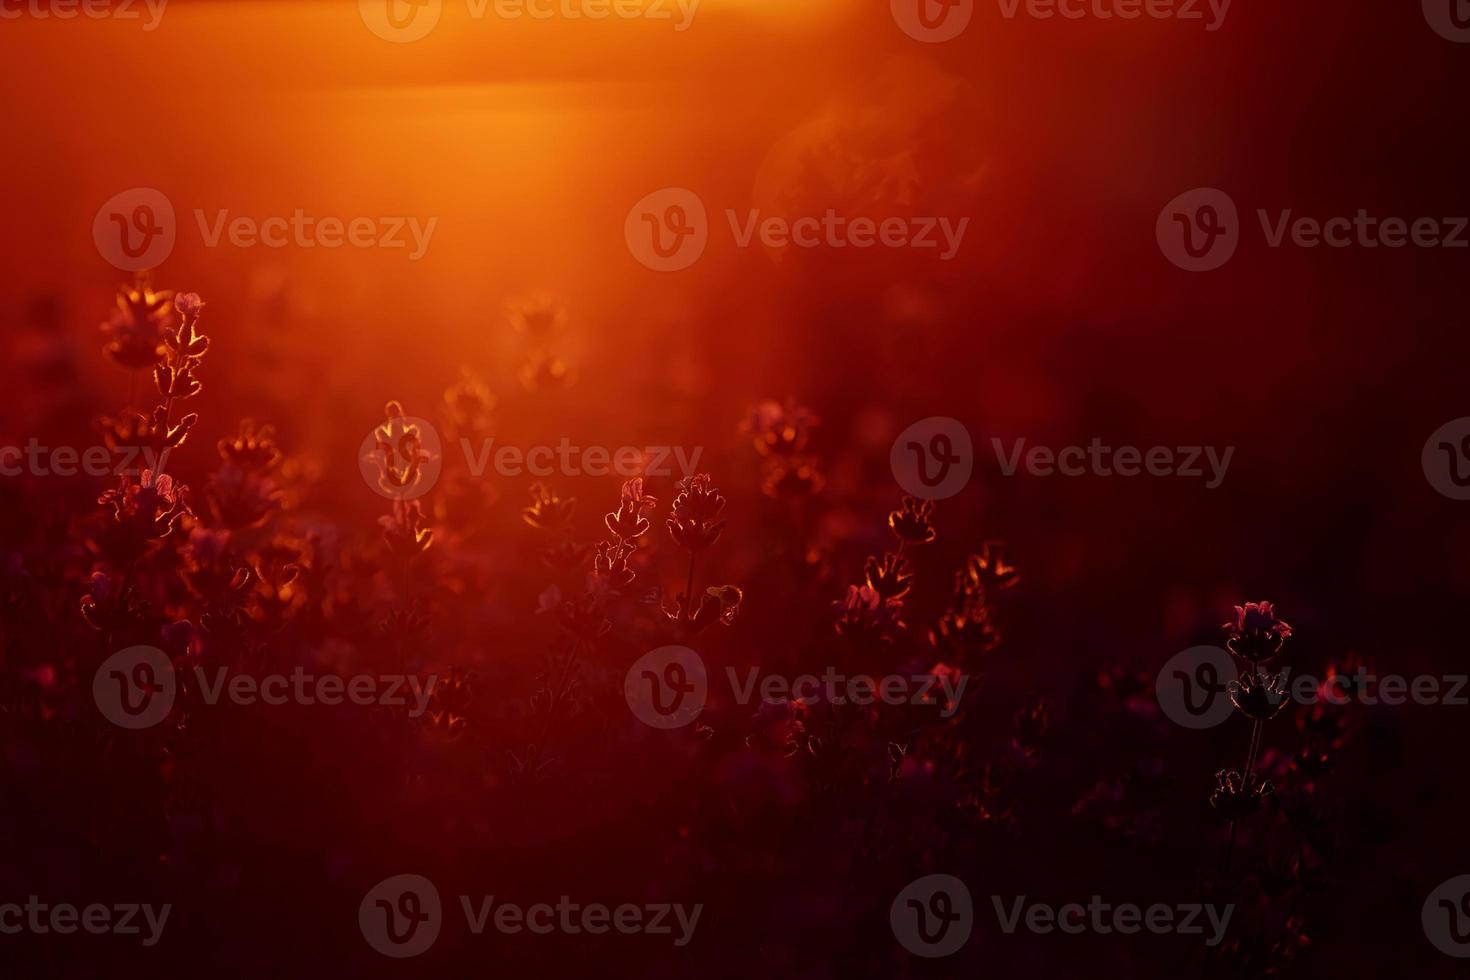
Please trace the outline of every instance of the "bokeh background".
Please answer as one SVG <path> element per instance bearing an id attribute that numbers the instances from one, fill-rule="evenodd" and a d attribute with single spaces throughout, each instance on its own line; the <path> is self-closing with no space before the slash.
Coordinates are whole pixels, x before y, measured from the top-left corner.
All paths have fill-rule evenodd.
<path id="1" fill-rule="evenodd" d="M 428 38 L 394 45 L 368 31 L 354 3 L 172 0 L 155 32 L 135 22 L 22 18 L 0 22 L 0 201 L 0 310 L 8 339 L 0 436 L 88 446 L 93 418 L 128 403 L 129 377 L 101 358 L 99 329 L 123 280 L 92 243 L 93 215 L 112 194 L 140 185 L 164 192 L 179 214 L 177 247 L 154 275 L 159 286 L 198 291 L 209 305 L 200 430 L 174 467 L 185 481 L 209 471 L 212 445 L 245 416 L 271 422 L 304 476 L 303 506 L 370 536 L 384 504 L 359 479 L 356 450 L 390 398 L 428 418 L 466 367 L 497 392 L 496 439 L 512 444 L 701 445 L 744 535 L 729 544 L 720 572 L 747 590 L 745 619 L 719 642 L 751 663 L 798 663 L 814 627 L 792 625 L 797 606 L 822 590 L 771 571 L 772 556 L 821 556 L 837 578 L 855 576 L 897 494 L 886 462 L 893 436 L 917 419 L 947 414 L 966 423 L 979 450 L 972 484 L 940 508 L 941 538 L 921 561 L 937 581 L 982 540 L 1004 537 L 1026 580 L 1011 608 L 993 698 L 1036 690 L 1058 699 L 1055 724 L 1080 746 L 1095 715 L 1081 690 L 1114 664 L 1149 672 L 1186 645 L 1215 641 L 1233 602 L 1270 598 L 1297 629 L 1295 667 L 1314 672 L 1352 653 L 1388 673 L 1466 672 L 1470 513 L 1426 481 L 1419 454 L 1431 431 L 1466 411 L 1465 249 L 1269 248 L 1254 213 L 1443 217 L 1470 214 L 1463 101 L 1470 51 L 1430 31 L 1418 5 L 1234 4 L 1218 32 L 1196 22 L 1007 19 L 983 2 L 959 39 L 929 46 L 904 35 L 883 3 L 703 0 L 685 32 L 666 22 L 475 19 L 452 1 Z M 1459 763 L 1467 708 L 1379 709 L 1354 775 L 1337 786 L 1360 819 L 1316 915 L 1324 934 L 1302 974 L 1401 968 L 1451 976 L 1418 927 L 1420 896 L 1470 865 Z M 948 263 L 925 251 L 736 248 L 723 209 L 806 215 L 831 207 L 844 214 L 968 216 L 963 249 Z M 410 262 L 402 250 L 205 247 L 193 209 L 244 215 L 416 216 L 438 220 L 427 254 Z M 1236 447 L 1226 481 L 1002 476 L 989 440 L 1084 446 L 1095 436 L 1112 445 Z M 826 483 L 815 497 L 788 505 L 762 494 L 760 462 L 738 425 L 758 402 L 791 397 L 822 418 L 811 442 Z M 1058 901 L 1110 883 L 1145 895 L 1185 891 L 1174 868 L 1093 838 L 1019 853 L 1001 877 L 1039 866 Z M 1246 224 L 1239 252 L 1221 270 L 1196 274 L 1172 266 L 1154 241 L 1157 213 L 1175 195 L 1204 185 L 1229 192 Z M 710 247 L 689 270 L 657 274 L 629 254 L 622 228 L 634 201 L 669 185 L 693 189 L 711 212 Z M 1172 833 L 1218 833 L 1205 804 L 1213 770 L 1238 754 L 1243 732 L 1233 727 L 1165 752 Z M 549 396 L 520 382 L 527 351 L 512 311 L 532 297 L 551 297 L 566 313 L 555 344 L 572 381 Z M 533 584 L 502 581 L 483 624 L 441 642 L 482 666 L 521 635 L 502 622 L 535 608 Z M 1017 968 L 1076 970 L 1085 949 L 1031 937 L 997 958 Z M 795 925 L 736 961 L 782 972 L 814 968 Z M 59 501 L 85 502 L 98 488 L 30 484 L 6 521 L 13 531 Z M 513 525 L 531 479 L 491 478 L 492 506 Z M 614 505 L 616 480 L 563 480 L 565 493 Z M 842 946 L 844 931 L 826 920 L 811 943 Z M 1035 819 L 1070 834 L 1056 812 Z M 1131 968 L 1168 970 L 1167 956 Z"/>

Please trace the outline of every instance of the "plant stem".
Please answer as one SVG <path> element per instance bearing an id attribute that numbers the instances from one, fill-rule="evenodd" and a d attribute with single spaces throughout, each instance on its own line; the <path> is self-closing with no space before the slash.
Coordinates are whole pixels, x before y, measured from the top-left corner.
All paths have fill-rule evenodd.
<path id="1" fill-rule="evenodd" d="M 1253 726 L 1252 738 L 1244 775 L 1246 781 L 1245 786 L 1248 792 L 1250 786 L 1250 780 L 1257 757 L 1261 740 L 1263 725 L 1263 721 L 1255 720 Z"/>
<path id="2" fill-rule="evenodd" d="M 1256 719 L 1253 723 L 1252 735 L 1246 764 L 1243 773 L 1243 792 L 1251 792 L 1253 769 L 1259 750 L 1263 727 L 1263 722 Z M 1226 872 L 1230 870 L 1238 827 L 1238 820 L 1232 820 L 1230 826 L 1230 834 L 1227 849 L 1225 866 Z"/>
<path id="3" fill-rule="evenodd" d="M 686 621 L 691 620 L 693 615 L 693 594 L 694 580 L 695 552 L 691 550 L 689 556 L 688 569 L 684 599 L 684 611 Z"/>

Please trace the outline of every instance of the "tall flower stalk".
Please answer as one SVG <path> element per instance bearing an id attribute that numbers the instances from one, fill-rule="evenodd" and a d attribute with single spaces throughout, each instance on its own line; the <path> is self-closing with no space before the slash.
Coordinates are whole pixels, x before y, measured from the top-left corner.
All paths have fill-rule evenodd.
<path id="1" fill-rule="evenodd" d="M 1269 601 L 1235 606 L 1235 619 L 1222 625 L 1227 634 L 1226 647 L 1233 656 L 1245 664 L 1244 671 L 1227 686 L 1233 705 L 1252 722 L 1252 732 L 1245 764 L 1241 771 L 1222 770 L 1216 774 L 1217 785 L 1211 797 L 1211 805 L 1231 821 L 1226 860 L 1227 869 L 1232 858 L 1240 820 L 1256 812 L 1275 789 L 1268 779 L 1255 777 L 1255 766 L 1259 760 L 1264 724 L 1278 715 L 1286 703 L 1287 671 L 1272 674 L 1259 669 L 1280 655 L 1286 640 L 1292 633 L 1291 626 L 1279 618 Z"/>

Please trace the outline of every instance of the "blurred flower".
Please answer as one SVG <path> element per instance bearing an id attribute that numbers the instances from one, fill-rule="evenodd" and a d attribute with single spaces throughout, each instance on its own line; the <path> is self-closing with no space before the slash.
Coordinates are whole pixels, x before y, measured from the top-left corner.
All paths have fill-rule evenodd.
<path id="1" fill-rule="evenodd" d="M 444 398 L 447 410 L 456 430 L 463 432 L 482 432 L 490 429 L 491 415 L 496 401 L 487 384 L 466 368 L 457 382 L 445 391 Z"/>
<path id="2" fill-rule="evenodd" d="M 397 499 L 416 486 L 421 476 L 421 466 L 432 458 L 423 447 L 422 433 L 417 425 L 412 423 L 404 416 L 401 405 L 396 401 L 389 401 L 385 407 L 385 421 L 374 429 L 376 452 L 372 457 L 379 470 L 379 485 L 386 495 Z"/>
<path id="3" fill-rule="evenodd" d="M 897 630 L 902 629 L 904 625 L 901 619 L 902 605 L 899 600 L 885 600 L 871 587 L 850 585 L 844 598 L 832 604 L 838 615 L 835 627 L 838 634 L 855 643 L 886 645 Z"/>
<path id="4" fill-rule="evenodd" d="M 544 484 L 537 482 L 531 486 L 532 505 L 522 510 L 522 517 L 528 525 L 539 530 L 551 532 L 569 531 L 576 504 L 575 498 L 562 499 L 552 490 Z"/>
<path id="5" fill-rule="evenodd" d="M 547 567 L 560 572 L 568 572 L 584 569 L 593 553 L 593 546 L 578 544 L 570 540 L 563 540 L 542 549 L 540 553 L 542 561 Z"/>
<path id="6" fill-rule="evenodd" d="M 718 519 L 726 504 L 725 498 L 712 488 L 710 474 L 696 474 L 677 484 L 680 491 L 674 501 L 671 515 L 666 523 L 669 531 L 676 543 L 692 553 L 703 550 L 716 542 L 728 522 Z"/>
<path id="7" fill-rule="evenodd" d="M 905 496 L 902 500 L 900 509 L 889 514 L 888 523 L 891 530 L 900 541 L 907 543 L 925 543 L 933 541 L 937 535 L 932 521 L 935 508 L 934 502 Z"/>
<path id="8" fill-rule="evenodd" d="M 563 303 L 551 296 L 540 294 L 510 304 L 509 313 L 512 326 L 518 332 L 538 343 L 544 343 L 555 333 L 565 326 L 567 319 L 567 312 Z"/>
<path id="9" fill-rule="evenodd" d="M 960 655 L 979 655 L 989 652 L 999 644 L 1001 637 L 988 604 L 982 600 L 966 597 L 942 613 L 931 635 L 936 644 L 943 642 Z"/>
<path id="10" fill-rule="evenodd" d="M 745 744 L 753 750 L 773 753 L 786 757 L 796 754 L 804 744 L 806 735 L 799 706 L 790 700 L 779 700 L 763 699 L 757 711 L 751 718 L 751 733 L 746 737 Z"/>
<path id="11" fill-rule="evenodd" d="M 691 632 L 695 634 L 699 633 L 716 623 L 727 626 L 733 623 L 739 611 L 743 596 L 742 590 L 732 585 L 707 588 L 690 622 Z"/>
<path id="12" fill-rule="evenodd" d="M 558 357 L 550 353 L 538 351 L 532 354 L 518 372 L 518 376 L 524 388 L 529 392 L 557 391 L 571 385 L 573 378 L 568 365 Z"/>
<path id="13" fill-rule="evenodd" d="M 197 333 L 195 328 L 204 304 L 197 293 L 185 293 L 176 295 L 174 304 L 181 317 L 177 330 L 165 333 L 164 340 L 166 345 L 175 356 L 174 367 L 188 366 L 189 361 L 201 358 L 211 343 L 208 337 Z"/>
<path id="14" fill-rule="evenodd" d="M 207 488 L 207 495 L 213 516 L 224 527 L 238 530 L 262 526 L 280 505 L 284 494 L 272 478 L 257 471 L 249 470 L 226 461 L 210 478 Z"/>
<path id="15" fill-rule="evenodd" d="M 117 297 L 117 310 L 101 327 L 107 339 L 106 354 L 120 365 L 131 370 L 140 370 L 152 367 L 162 359 L 162 348 L 172 315 L 170 300 L 174 297 L 170 291 L 153 291 L 148 273 L 139 273 L 133 285 L 120 288 Z"/>
<path id="16" fill-rule="evenodd" d="M 1278 618 L 1271 602 L 1265 601 L 1258 603 L 1248 602 L 1243 606 L 1235 606 L 1236 619 L 1221 626 L 1227 631 L 1227 647 L 1232 653 L 1253 663 L 1267 661 L 1279 654 L 1286 639 L 1290 637 L 1292 630 L 1288 623 Z"/>
<path id="17" fill-rule="evenodd" d="M 865 575 L 867 586 L 880 596 L 884 601 L 900 599 L 910 591 L 913 581 L 907 561 L 893 553 L 885 553 L 881 559 L 870 555 L 865 562 Z"/>
<path id="18" fill-rule="evenodd" d="M 378 522 L 383 529 L 383 537 L 394 555 L 406 559 L 414 557 L 428 550 L 432 543 L 433 531 L 425 526 L 425 517 L 419 500 L 406 501 L 401 499 L 393 501 L 393 514 L 379 517 Z"/>
<path id="19" fill-rule="evenodd" d="M 274 428 L 269 425 L 257 427 L 253 420 L 246 418 L 239 423 L 238 433 L 235 437 L 219 440 L 218 450 L 222 460 L 247 471 L 265 472 L 274 468 L 282 457 L 274 441 Z"/>
<path id="20" fill-rule="evenodd" d="M 772 400 L 761 401 L 749 414 L 741 429 L 751 435 L 756 450 L 763 456 L 793 456 L 801 453 L 808 443 L 812 429 L 819 423 L 819 419 L 809 410 L 796 404 L 792 398 L 783 403 Z"/>
<path id="21" fill-rule="evenodd" d="M 589 593 L 577 600 L 563 602 L 560 608 L 560 619 L 562 627 L 581 643 L 586 644 L 607 634 L 612 629 L 612 623 L 606 618 L 599 596 Z"/>
<path id="22" fill-rule="evenodd" d="M 644 515 L 657 506 L 657 500 L 643 493 L 643 478 L 628 479 L 622 486 L 620 504 L 618 510 L 605 516 L 605 522 L 608 529 L 620 542 L 628 542 L 645 534 L 651 525 Z"/>
<path id="23" fill-rule="evenodd" d="M 804 456 L 788 458 L 771 457 L 766 460 L 761 492 L 773 498 L 814 496 L 825 487 L 825 478 L 818 467 L 818 461 L 813 457 Z"/>
<path id="24" fill-rule="evenodd" d="M 635 572 L 627 567 L 627 557 L 634 551 L 634 546 L 609 542 L 599 542 L 595 547 L 594 570 L 591 577 L 591 590 L 600 594 L 610 592 L 615 593 L 625 588 L 636 579 Z"/>
<path id="25" fill-rule="evenodd" d="M 1225 819 L 1236 820 L 1257 812 L 1265 799 L 1273 793 L 1274 789 L 1270 781 L 1252 774 L 1249 780 L 1236 770 L 1221 770 L 1216 775 L 1217 785 L 1210 798 L 1210 803 Z"/>
<path id="26" fill-rule="evenodd" d="M 88 594 L 82 597 L 80 604 L 81 615 L 91 628 L 100 632 L 111 632 L 119 628 L 131 619 L 136 610 L 120 608 L 123 597 L 115 590 L 113 581 L 107 573 L 99 570 L 92 573 L 89 584 Z"/>
<path id="27" fill-rule="evenodd" d="M 978 589 L 988 592 L 1009 589 L 1018 583 L 1020 577 L 1018 569 L 1004 561 L 1005 543 L 996 541 L 984 543 L 981 553 L 968 558 L 965 571 L 971 585 L 971 591 Z"/>
<path id="28" fill-rule="evenodd" d="M 111 508 L 113 521 L 116 525 L 131 529 L 142 539 L 159 539 L 169 534 L 184 515 L 191 513 L 184 498 L 187 487 L 175 484 L 174 479 L 166 474 L 155 476 L 152 470 L 145 470 L 138 481 L 134 482 L 131 476 L 123 476 L 117 489 L 106 491 L 98 499 L 98 503 Z"/>
<path id="29" fill-rule="evenodd" d="M 1247 717 L 1258 722 L 1269 721 L 1277 715 L 1287 702 L 1287 671 L 1283 669 L 1279 674 L 1271 675 L 1249 671 L 1227 684 L 1232 703 Z"/>
<path id="30" fill-rule="evenodd" d="M 205 304 L 197 293 L 187 292 L 175 295 L 174 304 L 176 310 L 187 318 L 196 318 Z"/>

